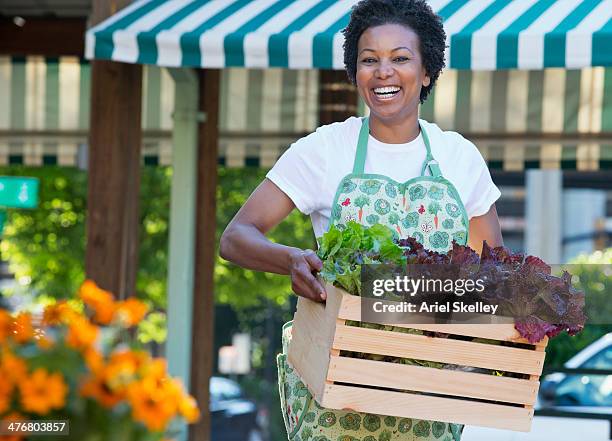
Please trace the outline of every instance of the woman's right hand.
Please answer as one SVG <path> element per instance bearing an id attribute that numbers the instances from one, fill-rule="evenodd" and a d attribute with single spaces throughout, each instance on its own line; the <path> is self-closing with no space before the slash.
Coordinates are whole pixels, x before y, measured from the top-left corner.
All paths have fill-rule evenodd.
<path id="1" fill-rule="evenodd" d="M 304 250 L 296 249 L 295 252 L 290 253 L 289 258 L 289 273 L 291 280 L 292 291 L 297 295 L 319 302 L 324 302 L 326 299 L 326 292 L 321 282 L 312 274 L 321 270 L 323 265 L 320 259 L 313 250 Z"/>

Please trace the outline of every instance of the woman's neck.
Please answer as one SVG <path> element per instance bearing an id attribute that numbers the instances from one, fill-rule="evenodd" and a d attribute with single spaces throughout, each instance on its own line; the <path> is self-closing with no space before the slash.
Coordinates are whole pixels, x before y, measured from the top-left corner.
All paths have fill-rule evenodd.
<path id="1" fill-rule="evenodd" d="M 376 139 L 381 142 L 391 144 L 401 144 L 410 142 L 417 138 L 420 132 L 418 121 L 418 114 L 416 113 L 407 118 L 405 117 L 400 120 L 396 121 L 383 120 L 371 114 L 369 120 L 370 134 Z"/>

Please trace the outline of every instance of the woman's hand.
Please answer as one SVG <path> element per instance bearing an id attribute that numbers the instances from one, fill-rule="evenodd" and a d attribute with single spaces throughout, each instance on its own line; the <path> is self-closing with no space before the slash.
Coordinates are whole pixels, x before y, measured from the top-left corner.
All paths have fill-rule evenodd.
<path id="1" fill-rule="evenodd" d="M 222 236 L 220 244 L 220 253 L 221 257 L 245 268 L 290 276 L 293 291 L 298 295 L 320 302 L 326 299 L 325 290 L 321 284 L 312 273 L 322 269 L 322 263 L 314 251 L 301 249 L 272 242 L 265 237 L 266 233 L 287 217 L 295 207 L 290 198 L 284 193 L 270 180 L 265 179 L 252 194 L 227 227 Z"/>
<path id="2" fill-rule="evenodd" d="M 323 286 L 319 280 L 312 273 L 322 270 L 322 262 L 313 250 L 297 250 L 289 255 L 289 272 L 291 279 L 292 290 L 298 295 L 314 301 L 323 302 L 326 298 L 326 294 Z"/>

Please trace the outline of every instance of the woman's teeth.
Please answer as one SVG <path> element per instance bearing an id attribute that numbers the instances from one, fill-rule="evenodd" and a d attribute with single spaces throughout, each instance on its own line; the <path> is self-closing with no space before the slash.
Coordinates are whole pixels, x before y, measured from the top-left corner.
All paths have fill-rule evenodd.
<path id="1" fill-rule="evenodd" d="M 394 86 L 390 86 L 388 87 L 384 87 L 376 88 L 373 90 L 377 97 L 378 97 L 382 99 L 389 99 L 395 96 L 395 94 L 399 92 L 400 91 L 400 87 Z"/>

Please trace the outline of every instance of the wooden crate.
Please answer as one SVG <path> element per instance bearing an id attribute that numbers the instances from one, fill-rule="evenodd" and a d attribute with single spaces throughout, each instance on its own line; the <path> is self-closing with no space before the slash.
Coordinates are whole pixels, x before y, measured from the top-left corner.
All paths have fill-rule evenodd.
<path id="1" fill-rule="evenodd" d="M 327 300 L 325 304 L 299 298 L 292 329 L 292 338 L 288 352 L 288 359 L 301 377 L 318 403 L 324 407 L 377 414 L 482 426 L 519 431 L 529 431 L 545 356 L 546 339 L 535 345 L 516 347 L 504 346 L 454 339 L 433 337 L 349 326 L 344 323 L 348 320 L 361 321 L 361 298 L 327 284 Z M 512 323 L 498 324 L 399 324 L 395 326 L 527 344 L 514 328 Z M 353 358 L 339 355 L 342 350 L 432 361 L 529 375 L 529 379 L 522 379 L 456 370 L 448 370 Z"/>

